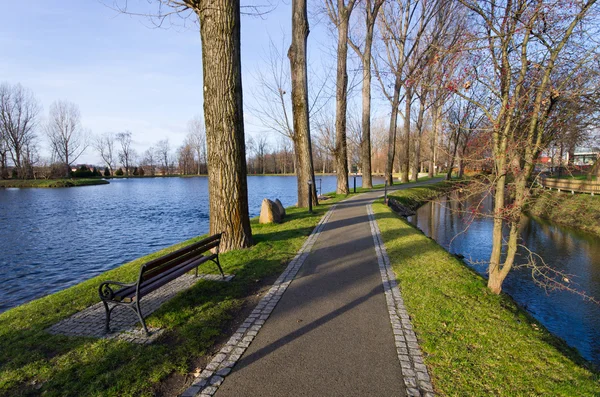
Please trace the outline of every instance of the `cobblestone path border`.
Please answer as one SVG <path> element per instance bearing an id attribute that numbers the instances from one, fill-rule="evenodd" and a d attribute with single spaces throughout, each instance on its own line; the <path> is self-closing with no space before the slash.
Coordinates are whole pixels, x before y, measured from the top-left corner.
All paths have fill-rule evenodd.
<path id="1" fill-rule="evenodd" d="M 337 206 L 333 205 L 320 221 L 296 255 L 263 298 L 259 302 L 256 307 L 219 352 L 193 382 L 191 386 L 180 397 L 210 396 L 214 394 L 253 340 L 279 301 L 285 291 L 295 277 L 327 222 Z"/>
<path id="2" fill-rule="evenodd" d="M 367 204 L 367 210 L 381 276 L 391 323 L 395 339 L 395 343 L 402 370 L 403 379 L 409 396 L 421 396 L 430 397 L 434 396 L 431 380 L 423 360 L 422 354 L 400 291 L 396 280 L 396 276 L 391 266 L 381 235 L 380 230 L 374 216 L 372 204 Z"/>

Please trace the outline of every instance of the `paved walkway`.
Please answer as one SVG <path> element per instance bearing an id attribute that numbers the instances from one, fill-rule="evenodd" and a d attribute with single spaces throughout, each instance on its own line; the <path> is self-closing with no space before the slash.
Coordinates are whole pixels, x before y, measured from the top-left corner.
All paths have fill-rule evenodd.
<path id="1" fill-rule="evenodd" d="M 433 389 L 406 311 L 370 208 L 371 201 L 382 195 L 382 190 L 363 194 L 340 203 L 325 216 L 296 257 L 241 327 L 183 396 L 214 395 L 220 397 L 237 396 L 432 396 Z"/>

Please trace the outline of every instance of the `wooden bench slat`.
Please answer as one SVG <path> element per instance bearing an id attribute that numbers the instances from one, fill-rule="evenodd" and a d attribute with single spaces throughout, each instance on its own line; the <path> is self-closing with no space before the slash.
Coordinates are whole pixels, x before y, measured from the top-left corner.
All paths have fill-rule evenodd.
<path id="1" fill-rule="evenodd" d="M 219 245 L 220 241 L 221 234 L 218 234 L 202 240 L 185 247 L 179 249 L 173 252 L 159 258 L 157 258 L 144 264 L 143 266 L 146 271 L 159 267 L 169 262 L 187 254 L 193 251 L 207 250 L 206 246 L 211 244 L 211 248 Z M 217 243 L 215 246 L 210 243 Z"/>

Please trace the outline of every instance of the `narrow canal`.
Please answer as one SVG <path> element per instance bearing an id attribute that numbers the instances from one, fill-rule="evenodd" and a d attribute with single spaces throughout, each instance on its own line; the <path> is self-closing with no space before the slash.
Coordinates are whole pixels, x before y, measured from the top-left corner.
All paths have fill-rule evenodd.
<path id="1" fill-rule="evenodd" d="M 548 292 L 533 283 L 531 268 L 521 267 L 512 271 L 506 279 L 503 290 L 511 296 L 550 331 L 564 340 L 579 351 L 583 357 L 600 365 L 600 306 L 584 299 L 578 295 L 567 291 L 554 291 Z M 550 266 L 568 275 L 569 284 L 600 301 L 600 237 L 563 227 L 538 219 L 526 218 L 521 225 L 521 243 L 531 251 L 539 255 Z M 417 210 L 416 215 L 409 217 L 409 221 L 451 253 L 463 255 L 466 263 L 482 275 L 486 276 L 487 264 L 491 251 L 491 239 L 493 222 L 490 217 L 473 217 L 470 208 L 477 203 L 473 200 L 457 200 L 456 195 L 428 203 Z M 482 213 L 490 212 L 493 204 L 490 196 L 482 201 Z M 521 248 L 518 260 L 521 265 L 527 263 L 528 251 Z"/>

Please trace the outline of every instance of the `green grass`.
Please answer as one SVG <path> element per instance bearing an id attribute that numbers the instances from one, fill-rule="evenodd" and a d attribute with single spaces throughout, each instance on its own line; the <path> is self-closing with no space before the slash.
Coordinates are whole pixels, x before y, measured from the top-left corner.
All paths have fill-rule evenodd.
<path id="1" fill-rule="evenodd" d="M 506 295 L 497 296 L 488 291 L 485 280 L 378 201 L 373 207 L 393 269 L 396 273 L 406 306 L 410 315 L 437 393 L 446 396 L 596 396 L 600 395 L 600 377 L 576 352 L 550 333 L 521 309 Z M 415 202 L 417 196 L 425 198 L 423 188 L 394 192 L 395 198 L 408 204 Z"/>
<path id="2" fill-rule="evenodd" d="M 9 396 L 43 395 L 48 396 L 83 396 L 92 395 L 115 396 L 153 395 L 160 383 L 172 374 L 184 375 L 193 371 L 193 361 L 209 353 L 217 341 L 228 333 L 236 316 L 259 289 L 282 271 L 301 246 L 331 204 L 346 197 L 337 196 L 314 208 L 315 214 L 309 215 L 305 209 L 289 208 L 285 223 L 279 224 L 259 225 L 256 219 L 252 220 L 254 247 L 222 254 L 221 261 L 225 272 L 237 275 L 230 283 L 224 283 L 201 280 L 188 290 L 182 292 L 147 318 L 148 326 L 166 328 L 166 335 L 153 344 L 145 346 L 114 340 L 51 335 L 43 331 L 49 326 L 99 301 L 97 287 L 104 280 L 135 281 L 141 263 L 198 240 L 201 236 L 134 261 L 62 291 L 12 309 L 0 315 L 0 395 Z M 209 265 L 202 269 L 216 270 Z"/>
<path id="3" fill-rule="evenodd" d="M 445 181 L 437 183 L 423 186 L 413 187 L 407 190 L 398 190 L 388 193 L 388 196 L 403 206 L 411 210 L 415 210 L 429 200 L 439 196 L 451 190 L 456 181 L 449 182 Z"/>
<path id="4" fill-rule="evenodd" d="M 110 182 L 102 179 L 86 178 L 75 178 L 73 179 L 50 179 L 22 180 L 18 179 L 0 180 L 0 188 L 51 188 L 66 187 L 85 186 L 107 184 Z"/>
<path id="5" fill-rule="evenodd" d="M 372 189 L 364 188 L 357 186 L 356 190 L 357 194 L 360 193 L 371 191 L 373 189 L 383 189 L 385 188 L 385 184 L 375 184 Z M 423 176 L 425 177 L 419 177 L 417 182 L 421 182 L 426 181 L 431 179 L 433 179 L 427 176 Z M 352 176 L 349 176 L 349 180 L 350 192 L 353 192 L 353 183 Z M 395 181 L 393 186 L 403 185 L 409 183 L 416 183 L 412 181 L 403 183 L 402 183 Z M 439 174 L 435 176 L 434 177 L 434 178 L 438 178 L 444 176 L 443 174 Z"/>
<path id="6" fill-rule="evenodd" d="M 528 213 L 540 218 L 552 220 L 552 222 L 563 225 L 586 231 L 594 234 L 600 236 L 600 196 L 593 196 L 586 194 L 577 194 L 573 195 L 567 192 L 559 192 L 552 190 L 539 189 L 535 192 L 533 201 L 527 208 Z"/>
<path id="7" fill-rule="evenodd" d="M 560 176 L 556 175 L 549 176 L 549 178 L 554 179 L 555 179 L 578 180 L 583 181 L 589 180 L 589 176 L 584 174 L 585 175 L 564 175 Z M 597 176 L 591 176 L 591 180 L 593 181 L 597 180 Z"/>

